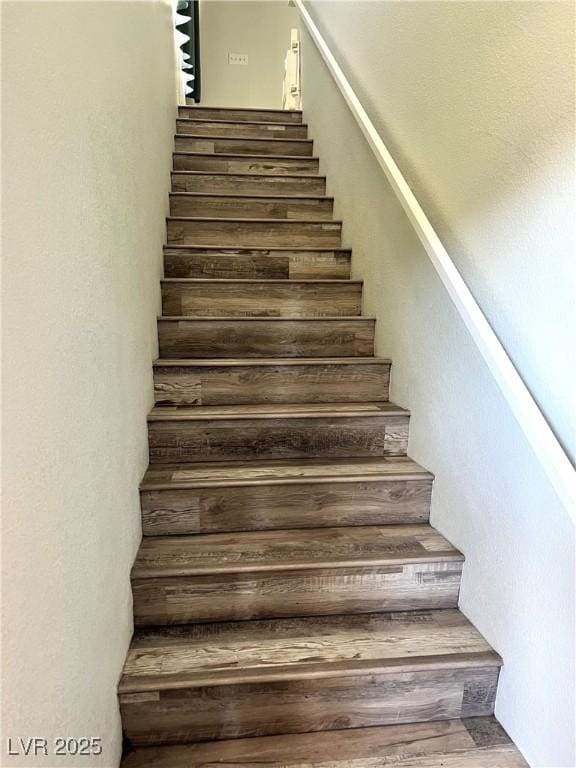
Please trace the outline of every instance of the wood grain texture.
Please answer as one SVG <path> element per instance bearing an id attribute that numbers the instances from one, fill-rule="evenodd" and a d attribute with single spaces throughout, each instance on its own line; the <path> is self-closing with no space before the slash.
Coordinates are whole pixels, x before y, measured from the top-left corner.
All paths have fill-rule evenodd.
<path id="1" fill-rule="evenodd" d="M 254 768 L 264 765 L 268 768 L 384 768 L 389 765 L 398 768 L 529 768 L 527 764 L 513 744 L 510 738 L 494 717 L 481 717 L 354 729 L 295 734 L 192 744 L 179 746 L 135 749 L 125 757 L 121 768 L 215 768 L 224 764 L 234 768 Z"/>
<path id="2" fill-rule="evenodd" d="M 267 175 L 263 173 L 256 174 L 244 173 L 188 171 L 173 171 L 171 177 L 173 191 L 178 192 L 222 194 L 244 194 L 256 196 L 277 195 L 318 195 L 322 196 L 326 194 L 326 177 L 317 175 L 291 175 L 287 173 L 283 175 Z"/>
<path id="3" fill-rule="evenodd" d="M 458 609 L 370 614 L 199 624 L 168 628 L 153 628 L 137 631 L 134 635 L 120 682 L 120 693 L 221 685 L 273 682 L 284 680 L 334 678 L 351 676 L 362 673 L 413 673 L 419 670 L 474 669 L 500 667 L 501 659 Z"/>
<path id="4" fill-rule="evenodd" d="M 150 465 L 141 486 L 142 522 L 144 535 L 171 535 L 251 530 L 297 529 L 324 527 L 426 522 L 428 518 L 433 477 L 409 459 L 372 459 L 368 460 L 332 460 L 329 464 L 317 460 L 273 462 L 261 461 L 239 466 L 235 463 L 224 463 L 168 465 Z"/>
<path id="5" fill-rule="evenodd" d="M 203 621 L 240 620 L 270 617 L 317 615 L 431 608 L 453 608 L 457 606 L 463 556 L 429 526 L 397 526 L 275 531 L 194 536 L 169 536 L 144 539 L 132 570 L 132 584 L 136 625 L 165 625 Z"/>
<path id="6" fill-rule="evenodd" d="M 163 314 L 171 316 L 196 316 L 207 317 L 213 315 L 231 317 L 235 316 L 276 317 L 352 316 L 361 314 L 362 294 L 362 283 L 357 281 L 234 280 L 178 279 L 170 278 L 162 281 L 161 285 Z"/>
<path id="7" fill-rule="evenodd" d="M 325 569 L 351 568 L 355 566 L 391 566 L 438 563 L 445 564 L 463 562 L 463 555 L 430 525 L 407 525 L 367 526 L 348 528 L 324 528 L 309 530 L 262 531 L 194 536 L 168 536 L 143 539 L 132 570 L 133 580 L 155 580 L 159 578 L 218 574 L 263 573 Z"/>
<path id="8" fill-rule="evenodd" d="M 183 118 L 198 118 L 210 120 L 226 120 L 274 123 L 302 123 L 302 112 L 294 110 L 286 110 L 216 107 L 190 106 L 178 106 L 178 117 Z"/>
<path id="9" fill-rule="evenodd" d="M 350 251 L 343 249 L 311 250 L 258 248 L 250 249 L 230 249 L 207 246 L 196 248 L 192 247 L 172 246 L 164 249 L 165 277 L 186 277 L 228 279 L 350 279 Z"/>
<path id="10" fill-rule="evenodd" d="M 525 768 L 524 762 L 492 718 L 501 659 L 456 608 L 464 556 L 428 525 L 433 477 L 406 456 L 410 413 L 387 401 L 391 361 L 374 359 L 374 318 L 361 316 L 361 283 L 350 280 L 350 251 L 341 247 L 341 222 L 332 220 L 333 208 L 300 112 L 187 107 L 178 110 L 162 296 L 164 316 L 157 319 L 161 359 L 154 366 L 156 406 L 148 417 L 150 465 L 140 488 L 144 538 L 132 574 L 135 632 L 118 689 L 125 736 L 136 745 L 237 740 L 132 754 L 126 767 L 187 768 L 215 765 L 328 768 L 368 768 L 389 765 L 419 768 Z"/>
<path id="11" fill-rule="evenodd" d="M 269 246 L 292 246 L 338 248 L 341 244 L 341 221 L 316 221 L 273 219 L 233 219 L 215 218 L 169 217 L 167 221 L 167 245 L 216 245 L 240 247 Z"/>
<path id="12" fill-rule="evenodd" d="M 173 154 L 173 171 L 227 172 L 232 174 L 243 173 L 273 175 L 277 176 L 282 174 L 310 176 L 319 173 L 319 158 L 307 157 L 250 155 L 178 152 Z"/>
<path id="13" fill-rule="evenodd" d="M 313 140 L 305 139 L 263 138 L 236 136 L 221 137 L 215 136 L 200 136 L 177 134 L 175 138 L 175 152 L 194 152 L 224 154 L 271 155 L 276 156 L 300 156 L 311 157 L 313 149 Z"/>
<path id="14" fill-rule="evenodd" d="M 120 694 L 120 707 L 126 735 L 136 745 L 181 743 L 191 741 L 253 737 L 272 734 L 307 732 L 489 715 L 493 713 L 498 667 L 462 668 L 446 666 L 443 670 L 362 674 L 353 676 L 312 679 L 291 679 L 275 682 L 167 689 Z"/>
<path id="15" fill-rule="evenodd" d="M 248 620 L 266 618 L 339 614 L 350 615 L 388 610 L 392 611 L 439 608 L 453 608 L 457 607 L 462 566 L 459 562 L 403 563 L 393 565 L 334 567 L 327 566 L 311 569 L 264 572 L 229 572 L 224 574 L 203 576 L 160 577 L 152 579 L 134 579 L 132 583 L 135 626 L 139 627 L 183 624 L 214 621 Z"/>
<path id="16" fill-rule="evenodd" d="M 192 467 L 188 465 L 149 466 L 141 487 L 149 489 L 200 488 L 212 487 L 281 484 L 370 482 L 394 480 L 411 480 L 432 479 L 432 475 L 408 457 L 395 457 L 394 459 L 378 458 L 328 460 L 317 459 L 272 461 L 262 460 L 241 464 L 234 462 L 199 464 Z"/>
<path id="17" fill-rule="evenodd" d="M 400 456 L 406 454 L 408 435 L 409 413 L 389 404 L 317 404 L 311 407 L 263 405 L 255 406 L 220 406 L 188 408 L 182 406 L 154 408 L 149 417 L 149 451 L 151 463 L 163 463 L 247 460 L 262 458 L 270 459 L 367 457 L 374 456 Z"/>
<path id="18" fill-rule="evenodd" d="M 312 220 L 332 220 L 333 198 L 326 197 L 282 196 L 253 196 L 232 194 L 172 193 L 170 197 L 170 212 L 172 216 L 197 217 L 297 219 Z"/>
<path id="19" fill-rule="evenodd" d="M 423 522 L 428 519 L 432 484 L 432 479 L 391 479 L 393 480 L 298 483 L 206 487 L 141 490 L 143 535 L 173 535 L 227 531 L 305 528 Z"/>
<path id="20" fill-rule="evenodd" d="M 268 359 L 247 361 L 237 360 L 223 364 L 219 360 L 190 362 L 184 361 L 158 361 L 154 366 L 154 390 L 156 404 L 178 405 L 182 404 L 203 405 L 266 403 L 291 403 L 388 401 L 390 361 L 374 359 L 363 360 L 341 358 L 325 361 L 321 359 L 281 360 Z"/>
<path id="21" fill-rule="evenodd" d="M 370 614 L 207 624 L 140 630 L 135 634 L 120 685 L 120 704 L 128 737 L 136 744 L 176 742 L 343 728 L 492 714 L 500 659 L 457 610 L 436 610 L 404 613 Z"/>
<path id="22" fill-rule="evenodd" d="M 163 317 L 158 322 L 160 357 L 184 358 L 277 357 L 363 357 L 374 355 L 374 319 L 365 317 L 351 318 L 324 318 L 302 319 L 274 318 L 193 319 Z"/>
<path id="23" fill-rule="evenodd" d="M 268 138 L 285 138 L 307 139 L 307 124 L 287 123 L 254 122 L 226 120 L 209 120 L 189 117 L 176 119 L 176 130 L 178 134 L 186 134 L 210 136 Z"/>

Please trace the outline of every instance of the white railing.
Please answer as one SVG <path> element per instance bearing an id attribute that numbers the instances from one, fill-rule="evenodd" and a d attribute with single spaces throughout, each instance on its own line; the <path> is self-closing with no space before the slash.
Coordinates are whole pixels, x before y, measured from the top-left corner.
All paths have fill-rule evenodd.
<path id="1" fill-rule="evenodd" d="M 285 63 L 285 74 L 283 83 L 282 106 L 284 110 L 301 110 L 300 63 L 300 48 L 299 31 L 296 29 L 291 29 L 291 34 L 290 47 L 286 54 Z"/>
<path id="2" fill-rule="evenodd" d="M 560 500 L 572 518 L 576 522 L 576 471 L 464 281 L 407 183 L 305 6 L 303 0 L 294 0 L 307 29 L 376 158 L 423 245 L 448 293 L 471 335 Z"/>

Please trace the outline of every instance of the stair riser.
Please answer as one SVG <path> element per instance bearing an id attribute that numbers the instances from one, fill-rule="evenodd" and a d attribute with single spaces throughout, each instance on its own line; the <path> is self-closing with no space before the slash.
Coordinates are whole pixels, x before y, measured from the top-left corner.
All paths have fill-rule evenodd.
<path id="1" fill-rule="evenodd" d="M 405 455 L 407 447 L 409 416 L 374 416 L 365 417 L 277 418 L 264 419 L 175 421 L 149 422 L 150 463 L 175 463 L 269 459 L 375 457 Z"/>
<path id="2" fill-rule="evenodd" d="M 462 567 L 462 562 L 403 564 L 372 567 L 324 568 L 263 573 L 244 573 L 150 579 L 135 579 L 132 584 L 135 626 L 143 627 L 204 622 L 337 614 L 355 614 L 382 611 L 400 611 L 457 607 Z"/>
<path id="3" fill-rule="evenodd" d="M 494 666 L 476 669 L 445 669 L 441 671 L 378 674 L 314 679 L 271 683 L 227 685 L 120 694 L 120 705 L 126 736 L 136 745 L 164 744 L 327 730 L 485 716 L 493 713 L 499 669 Z"/>
<path id="4" fill-rule="evenodd" d="M 258 283 L 250 282 L 210 283 L 162 282 L 162 302 L 163 314 L 168 316 L 283 317 L 346 316 L 360 315 L 362 302 L 362 285 L 357 283 L 302 283 L 287 281 L 283 283 Z"/>
<path id="5" fill-rule="evenodd" d="M 226 486 L 168 490 L 142 490 L 141 497 L 143 534 L 153 536 L 264 530 L 395 524 L 423 523 L 428 522 L 432 487 L 432 479 L 344 482 Z"/>
<path id="6" fill-rule="evenodd" d="M 212 137 L 236 137 L 294 139 L 307 139 L 307 126 L 295 124 L 291 125 L 273 124 L 252 124 L 240 121 L 236 122 L 228 122 L 208 121 L 189 119 L 177 119 L 177 134 L 184 134 L 200 135 Z"/>
<path id="7" fill-rule="evenodd" d="M 224 155 L 220 156 L 213 154 L 193 154 L 175 153 L 173 157 L 173 166 L 175 171 L 191 171 L 262 174 L 273 175 L 313 175 L 318 173 L 319 167 L 318 158 L 272 158 L 247 156 L 243 158 L 241 155 L 228 157 Z"/>
<path id="8" fill-rule="evenodd" d="M 166 251 L 164 257 L 165 277 L 181 277 L 225 279 L 350 279 L 350 252 L 329 252 L 323 253 L 311 251 L 307 252 L 265 251 L 204 251 L 197 249 L 190 252 Z"/>
<path id="9" fill-rule="evenodd" d="M 281 365 L 208 367 L 204 366 L 193 367 L 155 366 L 154 372 L 155 403 L 173 405 L 231 405 L 265 403 L 288 403 L 371 402 L 388 400 L 390 364 L 384 364 L 348 365 L 315 364 L 311 365 Z"/>
<path id="10" fill-rule="evenodd" d="M 297 124 L 302 123 L 302 112 L 282 110 L 231 109 L 212 108 L 208 107 L 183 106 L 179 106 L 178 111 L 178 117 L 183 118 L 196 118 L 208 120 L 225 120 L 276 123 L 293 123 Z"/>
<path id="11" fill-rule="evenodd" d="M 284 176 L 246 175 L 199 173 L 187 174 L 174 171 L 172 175 L 172 191 L 177 192 L 190 192 L 232 194 L 244 194 L 257 196 L 266 195 L 326 195 L 326 182 L 325 177 Z"/>
<path id="12" fill-rule="evenodd" d="M 164 746 L 151 749 L 143 748 L 131 751 L 122 764 L 122 768 L 211 768 L 226 766 L 240 768 L 313 768 L 391 768 L 530 768 L 494 716 L 463 720 L 457 719 L 347 730 L 271 736 L 256 738 L 187 744 L 180 747 Z"/>
<path id="13" fill-rule="evenodd" d="M 368 319 L 348 320 L 243 320 L 239 318 L 228 320 L 158 320 L 160 356 L 166 358 L 226 358 L 249 357 L 368 357 L 374 354 L 374 321 Z"/>
<path id="14" fill-rule="evenodd" d="M 175 152 L 193 152 L 225 154 L 271 155 L 275 156 L 280 155 L 302 157 L 312 157 L 313 141 L 305 140 L 263 139 L 215 137 L 195 137 L 180 135 L 175 136 Z"/>
<path id="15" fill-rule="evenodd" d="M 341 223 L 335 222 L 263 221 L 180 219 L 170 218 L 167 222 L 167 245 L 213 245 L 242 247 L 269 246 L 338 248 L 341 244 Z"/>
<path id="16" fill-rule="evenodd" d="M 280 198 L 272 199 L 244 199 L 240 197 L 192 197 L 172 195 L 170 199 L 170 212 L 172 216 L 218 217 L 227 218 L 261 218 L 303 220 L 332 219 L 333 200 L 329 199 L 319 199 L 309 198 L 284 200 Z"/>

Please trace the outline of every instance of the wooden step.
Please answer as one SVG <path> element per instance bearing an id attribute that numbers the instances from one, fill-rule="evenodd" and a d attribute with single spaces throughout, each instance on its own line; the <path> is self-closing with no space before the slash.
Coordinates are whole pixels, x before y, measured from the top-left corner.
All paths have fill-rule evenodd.
<path id="1" fill-rule="evenodd" d="M 311 157 L 313 150 L 313 140 L 303 139 L 259 138 L 238 136 L 234 137 L 204 136 L 197 136 L 186 134 L 175 134 L 175 152 L 193 152 L 235 155 L 240 154 L 254 155 Z"/>
<path id="2" fill-rule="evenodd" d="M 351 252 L 346 249 L 314 249 L 282 247 L 272 248 L 261 247 L 248 249 L 229 248 L 216 246 L 172 246 L 164 248 L 164 264 L 166 277 L 186 277 L 224 279 L 350 279 Z"/>
<path id="3" fill-rule="evenodd" d="M 345 526 L 421 523 L 428 521 L 433 476 L 409 458 L 399 457 L 392 459 L 374 458 L 358 459 L 255 461 L 248 463 L 223 462 L 202 464 L 150 465 L 141 484 L 142 523 L 144 535 L 164 535 Z"/>
<path id="4" fill-rule="evenodd" d="M 424 522 L 428 519 L 433 476 L 407 458 L 357 460 L 332 459 L 328 462 L 316 459 L 301 461 L 253 461 L 248 464 L 224 463 L 165 465 L 150 465 L 141 486 L 141 496 L 143 529 L 145 535 L 161 535 L 251 530 L 265 530 Z"/>
<path id="5" fill-rule="evenodd" d="M 154 363 L 154 386 L 156 403 L 168 405 L 226 405 L 268 403 L 367 402 L 388 401 L 390 361 L 382 358 L 274 359 L 267 358 L 258 360 L 159 360 Z"/>
<path id="6" fill-rule="evenodd" d="M 326 191 L 326 177 L 317 175 L 294 175 L 286 173 L 282 175 L 270 175 L 262 173 L 231 173 L 227 172 L 215 173 L 196 171 L 173 171 L 171 176 L 172 182 L 172 191 L 177 192 L 199 192 L 215 194 L 225 193 L 230 194 L 245 194 L 255 196 L 292 195 L 315 196 L 324 196 Z"/>
<path id="7" fill-rule="evenodd" d="M 293 110 L 256 109 L 250 108 L 218 107 L 186 106 L 178 106 L 178 116 L 181 118 L 200 118 L 208 120 L 225 120 L 274 123 L 302 123 L 302 112 Z"/>
<path id="8" fill-rule="evenodd" d="M 206 535 L 150 537 L 143 540 L 132 570 L 132 585 L 135 625 L 146 626 L 298 616 L 359 613 L 457 607 L 463 556 L 429 525 L 382 526 L 266 531 Z"/>
<path id="9" fill-rule="evenodd" d="M 261 458 L 272 459 L 374 457 L 406 455 L 409 423 L 409 412 L 391 403 L 362 403 L 307 404 L 220 406 L 174 406 L 154 407 L 148 418 L 150 463 L 168 463 L 249 460 Z"/>
<path id="10" fill-rule="evenodd" d="M 199 118 L 179 118 L 176 124 L 177 134 L 183 134 L 202 135 L 206 136 L 239 137 L 306 139 L 308 126 L 303 123 L 275 123 L 256 121 L 210 120 Z"/>
<path id="11" fill-rule="evenodd" d="M 396 768 L 528 768 L 528 764 L 513 744 L 508 735 L 494 717 L 470 718 L 341 730 L 326 731 L 159 747 L 138 748 L 128 752 L 120 768 L 207 768 L 211 766 L 283 768 L 382 768 L 389 766 Z"/>
<path id="12" fill-rule="evenodd" d="M 121 713 L 127 738 L 137 745 L 171 743 L 394 724 L 492 715 L 501 659 L 459 611 L 452 609 L 443 610 L 233 622 L 140 630 L 134 634 L 119 687 Z"/>
<path id="13" fill-rule="evenodd" d="M 256 246 L 289 246 L 337 248 L 341 246 L 341 231 L 342 225 L 340 221 L 316 221 L 310 220 L 215 218 L 187 217 L 168 217 L 167 222 L 167 245 L 218 245 L 248 248 Z"/>
<path id="14" fill-rule="evenodd" d="M 311 197 L 283 195 L 279 196 L 193 193 L 171 193 L 170 198 L 170 212 L 171 216 L 200 217 L 293 219 L 314 220 L 331 220 L 333 213 L 333 197 Z"/>
<path id="15" fill-rule="evenodd" d="M 319 167 L 318 158 L 309 157 L 226 154 L 183 152 L 174 152 L 173 157 L 173 171 L 227 172 L 232 174 L 245 173 L 271 175 L 280 175 L 284 174 L 309 176 L 318 173 Z"/>
<path id="16" fill-rule="evenodd" d="M 368 357 L 374 354 L 374 318 L 363 317 L 336 318 L 332 317 L 300 318 L 189 318 L 179 316 L 158 318 L 159 349 L 161 357 L 166 358 L 308 357 Z"/>
<path id="17" fill-rule="evenodd" d="M 163 313 L 167 315 L 192 316 L 226 316 L 287 317 L 346 316 L 360 315 L 362 306 L 362 282 L 337 280 L 221 280 L 186 278 L 169 278 L 161 281 Z"/>

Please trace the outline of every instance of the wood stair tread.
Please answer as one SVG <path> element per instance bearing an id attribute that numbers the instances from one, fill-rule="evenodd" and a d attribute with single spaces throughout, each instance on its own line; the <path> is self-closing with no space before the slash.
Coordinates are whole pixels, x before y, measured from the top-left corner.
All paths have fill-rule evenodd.
<path id="1" fill-rule="evenodd" d="M 218 685 L 326 678 L 401 671 L 405 673 L 461 668 L 501 667 L 501 658 L 457 608 L 441 610 L 230 622 L 224 622 L 139 630 L 135 632 L 128 654 L 119 686 L 120 693 L 138 692 Z"/>
<path id="2" fill-rule="evenodd" d="M 334 197 L 326 195 L 300 194 L 273 194 L 255 195 L 246 193 L 226 192 L 189 192 L 171 191 L 168 196 L 173 197 L 204 198 L 204 197 L 215 198 L 235 199 L 235 198 L 258 201 L 275 200 L 295 200 L 299 201 L 306 200 L 329 200 L 333 201 Z"/>
<path id="3" fill-rule="evenodd" d="M 234 278 L 170 277 L 161 280 L 162 310 L 164 315 L 207 316 L 216 315 L 234 317 L 263 317 L 342 316 L 361 316 L 363 281 L 346 279 L 284 279 L 257 278 L 239 279 Z"/>
<path id="4" fill-rule="evenodd" d="M 303 194 L 309 191 L 299 189 L 297 194 L 273 194 L 274 188 L 265 194 L 256 194 L 245 191 L 241 194 L 236 194 L 237 190 L 228 188 L 223 192 L 213 190 L 206 191 L 207 184 L 209 188 L 213 181 L 204 180 L 202 184 L 205 188 L 200 191 L 192 190 L 170 192 L 169 199 L 171 217 L 194 217 L 239 218 L 245 219 L 264 218 L 271 220 L 283 219 L 300 221 L 312 219 L 326 221 L 333 221 L 333 198 L 323 195 Z M 241 189 L 245 190 L 245 185 L 241 183 Z M 189 181 L 185 186 L 190 186 Z"/>
<path id="5" fill-rule="evenodd" d="M 283 180 L 293 178 L 299 180 L 309 178 L 316 180 L 321 179 L 326 179 L 326 175 L 316 174 L 286 174 L 260 173 L 256 174 L 245 171 L 220 171 L 198 170 L 186 170 L 171 170 L 171 175 L 210 176 L 241 176 L 252 177 L 257 174 L 260 180 L 267 178 L 273 178 Z M 180 151 L 174 154 L 207 154 L 205 153 L 188 153 Z M 217 156 L 221 157 L 224 155 L 220 154 Z"/>
<path id="6" fill-rule="evenodd" d="M 166 216 L 167 220 L 184 221 L 212 222 L 218 224 L 224 224 L 228 222 L 236 222 L 242 225 L 252 223 L 257 223 L 271 225 L 283 224 L 296 225 L 302 225 L 311 224 L 320 225 L 323 227 L 330 228 L 334 225 L 342 226 L 342 220 L 332 219 L 328 220 L 324 219 L 277 219 L 265 218 L 215 217 L 191 216 Z M 251 248 L 251 246 L 246 247 Z"/>
<path id="7" fill-rule="evenodd" d="M 198 406 L 279 403 L 387 402 L 389 398 L 390 361 L 382 358 L 251 358 L 189 358 L 160 358 L 153 363 L 155 400 L 157 405 L 181 405 Z"/>
<path id="8" fill-rule="evenodd" d="M 368 526 L 207 534 L 192 536 L 173 536 L 151 537 L 143 539 L 132 570 L 132 579 L 151 579 L 179 576 L 282 571 L 290 570 L 331 569 L 439 562 L 464 561 L 463 555 L 429 525 L 404 525 Z"/>
<path id="9" fill-rule="evenodd" d="M 181 421 L 211 419 L 239 419 L 328 418 L 368 417 L 389 416 L 409 416 L 409 411 L 389 402 L 365 403 L 352 403 L 282 404 L 258 404 L 236 405 L 194 406 L 182 405 L 154 407 L 148 417 L 149 422 L 162 421 Z"/>
<path id="10" fill-rule="evenodd" d="M 167 405 L 154 408 L 148 418 L 149 454 L 151 463 L 193 462 L 264 459 L 293 459 L 311 457 L 333 458 L 406 455 L 410 413 L 386 401 L 358 403 L 353 401 L 349 403 L 330 403 L 304 404 L 278 403 L 230 405 Z"/>
<path id="11" fill-rule="evenodd" d="M 361 315 L 345 316 L 330 316 L 324 315 L 293 317 L 271 316 L 264 317 L 248 316 L 188 316 L 179 314 L 158 316 L 159 348 L 161 357 L 224 358 L 243 356 L 247 358 L 278 357 L 368 357 L 374 354 L 375 318 Z"/>
<path id="12" fill-rule="evenodd" d="M 240 135 L 237 131 L 235 135 L 222 135 L 215 132 L 208 133 L 200 131 L 193 135 L 177 132 L 174 137 L 174 151 L 178 153 L 184 151 L 220 154 L 243 154 L 265 156 L 284 156 L 308 158 L 313 156 L 313 140 L 308 138 L 285 136 L 268 136 Z"/>
<path id="13" fill-rule="evenodd" d="M 173 169 L 169 172 L 171 176 L 246 176 L 250 178 L 257 176 L 261 181 L 267 178 L 274 179 L 281 181 L 288 179 L 296 179 L 299 181 L 302 179 L 326 180 L 326 176 L 319 173 L 259 173 L 244 171 L 195 171 L 183 169 L 180 172 Z M 199 154 L 195 153 L 178 152 L 174 154 Z M 178 190 L 173 191 L 178 195 Z M 203 194 L 210 194 L 209 192 Z"/>
<path id="14" fill-rule="evenodd" d="M 280 137 L 269 137 L 238 135 L 239 136 L 228 135 L 224 136 L 204 134 L 184 133 L 176 133 L 173 138 L 190 138 L 210 141 L 213 139 L 221 139 L 225 141 L 252 141 L 275 142 L 292 142 L 306 144 L 313 144 L 313 140 L 308 138 Z"/>
<path id="15" fill-rule="evenodd" d="M 203 152 L 178 149 L 173 152 L 173 155 L 187 155 L 195 157 L 206 157 L 216 159 L 228 159 L 255 160 L 268 162 L 276 160 L 287 160 L 297 162 L 307 161 L 308 162 L 313 161 L 317 163 L 319 160 L 317 156 L 309 155 L 300 156 L 296 155 L 284 155 L 280 154 L 274 155 L 252 154 L 245 153 Z M 201 139 L 206 139 L 209 137 L 202 136 Z M 272 176 L 277 174 L 268 174 Z M 250 175 L 256 175 L 255 173 Z"/>
<path id="16" fill-rule="evenodd" d="M 290 127 L 307 127 L 307 123 L 298 123 L 290 122 L 282 123 L 276 122 L 272 123 L 263 121 L 240 121 L 242 125 L 254 125 L 271 127 L 273 128 L 285 126 Z M 177 117 L 178 121 L 188 121 L 191 123 L 215 123 L 227 125 L 230 124 L 238 124 L 239 120 L 226 120 L 214 118 L 203 118 L 195 117 L 191 118 Z"/>
<path id="17" fill-rule="evenodd" d="M 141 484 L 141 490 L 154 490 L 219 486 L 226 485 L 265 485 L 326 482 L 333 483 L 406 479 L 430 480 L 434 476 L 408 457 L 389 459 L 377 457 L 362 459 L 340 459 L 326 460 L 318 459 L 274 461 L 266 460 L 254 460 L 248 463 L 240 462 L 221 462 L 191 464 L 149 465 Z"/>
<path id="18" fill-rule="evenodd" d="M 277 108 L 255 107 L 214 106 L 196 105 L 184 105 L 178 104 L 178 110 L 188 110 L 190 114 L 194 112 L 205 113 L 210 111 L 227 113 L 231 112 L 252 113 L 264 112 L 265 113 L 282 114 L 298 116 L 302 116 L 302 110 L 293 110 L 295 109 L 286 110 Z"/>
<path id="19" fill-rule="evenodd" d="M 350 285 L 363 285 L 363 280 L 345 279 L 325 279 L 321 278 L 305 279 L 293 279 L 289 281 L 282 279 L 252 278 L 162 278 L 160 283 L 166 283 L 215 284 L 232 284 L 239 283 L 243 285 L 254 283 L 257 284 L 268 285 L 266 284 L 289 286 L 296 286 L 300 284 L 311 285 L 335 285 L 339 287 Z"/>
<path id="20" fill-rule="evenodd" d="M 159 315 L 157 320 L 181 322 L 183 321 L 190 322 L 209 322 L 222 321 L 238 323 L 246 322 L 258 322 L 262 323 L 275 322 L 291 323 L 314 322 L 322 322 L 327 321 L 331 322 L 356 323 L 375 323 L 376 317 L 366 315 L 356 316 L 324 316 L 320 315 L 316 316 L 287 317 L 271 316 L 264 317 L 246 316 L 231 317 L 229 316 L 200 316 L 172 315 Z"/>
<path id="21" fill-rule="evenodd" d="M 264 253 L 276 252 L 319 253 L 334 253 L 351 254 L 351 249 L 339 247 L 275 246 L 241 246 L 219 245 L 210 244 L 208 245 L 182 245 L 174 244 L 164 246 L 164 252 L 167 253 L 174 251 L 180 253 L 203 251 L 212 251 L 217 252 L 222 251 L 228 254 L 241 254 L 249 252 Z"/>
<path id="22" fill-rule="evenodd" d="M 223 367 L 246 366 L 257 366 L 261 365 L 270 366 L 278 365 L 283 366 L 348 365 L 388 365 L 392 362 L 389 358 L 375 357 L 327 358 L 217 358 L 211 360 L 204 358 L 195 359 L 189 358 L 176 359 L 164 358 L 157 358 L 152 365 L 159 367 L 209 367 L 214 366 Z"/>
<path id="23" fill-rule="evenodd" d="M 245 218 L 241 216 L 168 216 L 166 219 L 168 244 L 198 245 L 213 244 L 226 244 L 230 246 L 250 247 L 256 245 L 285 245 L 340 247 L 342 235 L 342 221 L 323 218 Z"/>
<path id="24" fill-rule="evenodd" d="M 251 278 L 292 280 L 297 279 L 324 278 L 341 280 L 350 278 L 351 274 L 350 264 L 351 254 L 349 249 L 330 248 L 290 247 L 285 246 L 241 248 L 221 244 L 200 246 L 173 245 L 164 249 L 164 264 L 166 277 L 226 278 L 234 279 Z"/>
<path id="25" fill-rule="evenodd" d="M 528 764 L 516 748 L 508 735 L 493 716 L 448 720 L 308 733 L 288 734 L 173 746 L 140 748 L 133 751 L 124 758 L 121 768 L 215 768 L 219 765 L 240 768 L 263 766 L 267 768 L 384 768 L 389 765 L 398 768 L 528 768 Z"/>

